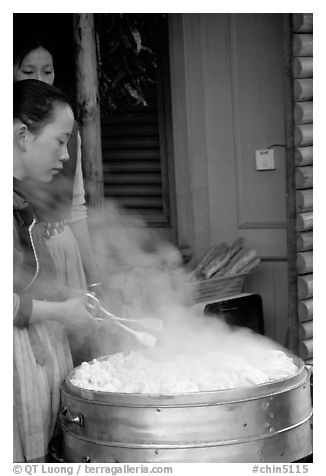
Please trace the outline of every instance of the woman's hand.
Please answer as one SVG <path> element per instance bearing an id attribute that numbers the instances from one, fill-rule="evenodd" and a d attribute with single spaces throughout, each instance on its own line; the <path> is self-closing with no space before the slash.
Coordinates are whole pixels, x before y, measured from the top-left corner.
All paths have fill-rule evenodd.
<path id="1" fill-rule="evenodd" d="M 86 308 L 87 300 L 87 296 L 83 295 L 77 297 L 71 298 L 61 303 L 60 303 L 62 307 L 60 315 L 58 319 L 61 324 L 67 329 L 76 331 L 81 330 L 91 333 L 98 322 L 95 319 Z"/>
<path id="2" fill-rule="evenodd" d="M 56 292 L 54 300 L 57 301 L 65 301 L 71 298 L 80 297 L 84 295 L 87 291 L 86 289 L 82 289 L 67 287 L 65 287 L 67 286 L 59 288 Z"/>
<path id="3" fill-rule="evenodd" d="M 97 322 L 91 314 L 86 309 L 87 298 L 84 294 L 77 297 L 71 298 L 61 302 L 45 301 L 33 300 L 33 306 L 30 323 L 43 322 L 49 320 L 54 320 L 60 323 L 68 330 L 75 331 L 82 330 L 87 333 L 92 333 L 96 326 Z"/>

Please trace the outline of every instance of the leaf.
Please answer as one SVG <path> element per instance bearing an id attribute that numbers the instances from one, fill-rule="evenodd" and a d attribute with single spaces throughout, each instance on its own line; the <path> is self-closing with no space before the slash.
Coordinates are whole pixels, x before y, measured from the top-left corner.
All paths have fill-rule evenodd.
<path id="1" fill-rule="evenodd" d="M 154 50 L 158 33 L 157 20 L 163 16 L 159 14 L 95 14 L 98 58 L 101 104 L 105 106 L 102 110 L 130 108 L 131 104 L 145 106 L 147 105 L 144 93 L 151 84 L 155 83 L 156 79 L 157 58 Z"/>
<path id="2" fill-rule="evenodd" d="M 116 51 L 120 46 L 120 42 L 119 40 L 115 40 L 109 43 L 106 53 L 108 55 L 110 55 Z"/>
<path id="3" fill-rule="evenodd" d="M 139 53 L 142 47 L 142 42 L 141 37 L 139 31 L 135 29 L 136 30 L 131 30 L 131 32 L 136 44 L 136 49 L 137 53 Z"/>

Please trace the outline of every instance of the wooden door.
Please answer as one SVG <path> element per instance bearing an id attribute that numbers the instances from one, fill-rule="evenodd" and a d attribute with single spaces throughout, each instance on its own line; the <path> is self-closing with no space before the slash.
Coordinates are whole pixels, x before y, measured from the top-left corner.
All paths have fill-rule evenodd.
<path id="1" fill-rule="evenodd" d="M 282 14 L 176 14 L 170 20 L 171 78 L 177 206 L 179 239 L 181 243 L 190 245 L 197 260 L 216 242 L 233 240 L 237 236 L 243 236 L 251 247 L 256 248 L 262 260 L 261 265 L 246 281 L 246 290 L 260 294 L 263 300 L 266 334 L 282 343 L 286 342 L 287 314 L 287 247 L 286 242 L 287 228 L 286 213 L 283 86 L 283 53 Z M 276 169 L 267 171 L 256 171 L 255 151 L 273 146 Z"/>

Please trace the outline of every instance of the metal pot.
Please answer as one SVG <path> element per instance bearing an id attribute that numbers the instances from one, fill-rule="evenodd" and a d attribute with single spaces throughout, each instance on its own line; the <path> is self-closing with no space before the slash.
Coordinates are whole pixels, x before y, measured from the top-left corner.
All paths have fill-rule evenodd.
<path id="1" fill-rule="evenodd" d="M 64 451 L 67 462 L 83 462 L 89 461 L 95 463 L 120 462 L 289 462 L 298 460 L 312 453 L 312 434 L 310 421 L 312 413 L 309 379 L 311 374 L 300 358 L 293 357 L 298 369 L 297 373 L 286 379 L 251 387 L 226 390 L 166 395 L 153 395 L 99 392 L 79 388 L 70 383 L 71 374 L 63 384 L 61 393 L 62 401 L 61 421 L 64 434 Z"/>

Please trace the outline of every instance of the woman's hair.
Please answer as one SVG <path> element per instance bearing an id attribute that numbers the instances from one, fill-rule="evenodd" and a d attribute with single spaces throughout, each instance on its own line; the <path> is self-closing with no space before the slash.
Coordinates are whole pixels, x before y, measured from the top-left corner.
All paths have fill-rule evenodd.
<path id="1" fill-rule="evenodd" d="M 42 48 L 48 51 L 52 55 L 51 51 L 52 49 L 48 43 L 42 39 L 34 37 L 29 38 L 23 37 L 18 37 L 14 38 L 13 45 L 13 64 L 20 66 L 27 55 L 31 52 L 39 48 Z"/>
<path id="2" fill-rule="evenodd" d="M 32 79 L 27 79 L 27 80 L 15 82 L 13 85 L 13 118 L 18 119 L 27 126 L 32 133 L 37 133 L 53 120 L 55 108 L 58 104 L 63 106 L 67 105 L 73 109 L 68 98 L 62 91 L 55 87 L 38 80 Z"/>

